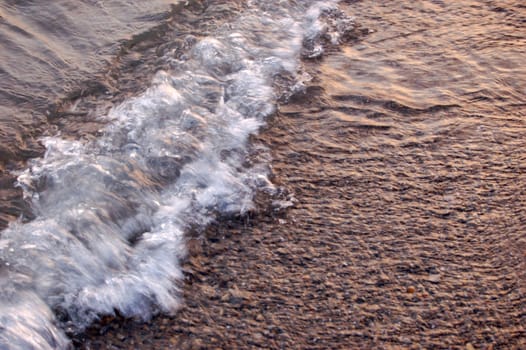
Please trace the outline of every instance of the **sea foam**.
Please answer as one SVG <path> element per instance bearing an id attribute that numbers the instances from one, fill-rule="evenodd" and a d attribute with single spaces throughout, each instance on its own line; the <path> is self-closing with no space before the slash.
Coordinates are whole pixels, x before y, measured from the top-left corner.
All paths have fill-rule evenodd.
<path id="1" fill-rule="evenodd" d="M 0 348 L 41 349 L 67 348 L 68 342 L 61 328 L 80 331 L 104 314 L 147 319 L 157 312 L 174 313 L 180 302 L 176 281 L 183 279 L 180 265 L 185 256 L 185 233 L 191 227 L 204 227 L 220 215 L 241 214 L 253 208 L 252 196 L 257 189 L 274 190 L 267 178 L 268 164 L 246 165 L 250 135 L 256 133 L 274 111 L 277 96 L 272 86 L 275 76 L 285 73 L 296 74 L 304 35 L 311 37 L 324 28 L 316 20 L 324 6 L 290 6 L 289 2 L 250 1 L 247 9 L 234 21 L 219 27 L 214 36 L 199 38 L 184 57 L 164 57 L 170 68 L 157 72 L 149 88 L 141 94 L 125 101 L 103 117 L 109 122 L 98 140 L 86 142 L 50 137 L 43 140 L 47 150 L 44 158 L 32 160 L 28 169 L 19 176 L 19 184 L 32 205 L 36 218 L 28 223 L 16 222 L 2 232 L 0 240 Z"/>

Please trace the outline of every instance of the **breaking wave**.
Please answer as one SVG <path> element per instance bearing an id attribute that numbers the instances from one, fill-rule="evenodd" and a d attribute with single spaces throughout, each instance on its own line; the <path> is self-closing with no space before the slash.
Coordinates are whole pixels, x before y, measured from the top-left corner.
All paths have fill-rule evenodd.
<path id="1" fill-rule="evenodd" d="M 246 9 L 233 21 L 218 27 L 213 36 L 202 38 L 189 35 L 183 39 L 189 49 L 183 54 L 168 53 L 163 58 L 170 68 L 158 71 L 146 91 L 123 102 L 101 118 L 107 122 L 99 138 L 91 142 L 52 137 L 43 139 L 46 150 L 45 157 L 31 160 L 29 168 L 19 175 L 18 182 L 31 202 L 35 217 L 32 221 L 12 223 L 0 236 L 0 347 L 18 349 L 68 348 L 69 342 L 63 330 L 80 331 L 103 315 L 119 314 L 147 319 L 157 312 L 174 313 L 179 303 L 177 283 L 183 276 L 180 265 L 185 256 L 185 234 L 190 228 L 204 227 L 220 215 L 242 214 L 254 207 L 252 199 L 256 190 L 275 191 L 268 179 L 268 163 L 247 161 L 251 150 L 248 137 L 257 132 L 274 111 L 278 93 L 272 86 L 277 75 L 297 76 L 299 55 L 317 56 L 323 48 L 315 42 L 323 33 L 338 41 L 337 33 L 329 33 L 326 25 L 318 20 L 323 12 L 334 10 L 336 3 L 310 1 L 292 6 L 289 1 L 270 1 L 249 1 Z M 298 77 L 291 85 L 292 89 L 302 88 Z"/>

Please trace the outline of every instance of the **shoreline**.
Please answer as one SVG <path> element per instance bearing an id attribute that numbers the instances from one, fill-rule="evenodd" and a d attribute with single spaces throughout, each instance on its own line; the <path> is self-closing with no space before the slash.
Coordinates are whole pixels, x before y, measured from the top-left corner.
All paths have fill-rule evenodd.
<path id="1" fill-rule="evenodd" d="M 394 79 L 406 56 L 382 56 L 392 41 L 420 45 L 428 37 L 410 39 L 426 32 L 417 30 L 405 36 L 403 27 L 392 35 L 388 29 L 400 19 L 387 17 L 403 10 L 383 12 L 369 4 L 378 14 L 362 11 L 365 28 L 376 29 L 391 20 L 379 37 L 370 40 L 372 44 L 381 43 L 372 67 L 367 65 L 366 57 L 349 44 L 317 61 L 304 61 L 305 70 L 312 78 L 305 91 L 282 105 L 254 141 L 270 150 L 273 182 L 280 189 L 278 198 L 255 198 L 258 210 L 243 217 L 220 219 L 202 232 L 188 235 L 188 258 L 183 267 L 185 278 L 180 284 L 182 296 L 180 309 L 172 316 L 159 316 L 146 323 L 108 316 L 82 334 L 73 337 L 76 349 L 131 349 L 266 348 L 307 349 L 385 348 L 520 349 L 526 345 L 526 258 L 524 169 L 526 130 L 519 114 L 504 114 L 506 120 L 483 114 L 484 98 L 463 105 L 408 97 L 409 88 Z M 94 87 L 92 93 L 64 104 L 56 123 L 66 135 L 92 138 L 101 125 L 76 108 L 106 108 L 134 92 L 134 75 L 155 57 L 159 38 L 148 38 L 154 41 L 122 57 L 120 94 L 104 99 L 104 85 Z M 362 90 L 346 86 L 346 72 L 361 73 L 367 83 Z M 272 201 L 282 201 L 291 206 L 283 210 Z M 146 70 L 139 78 L 144 81 L 153 72 Z M 192 30 L 193 21 L 185 24 Z"/>
<path id="2" fill-rule="evenodd" d="M 369 74 L 374 74 L 365 63 L 368 57 L 348 45 L 317 62 L 303 62 L 312 79 L 303 95 L 294 96 L 288 104 L 279 105 L 278 113 L 255 140 L 271 149 L 274 183 L 295 199 L 294 205 L 279 213 L 265 206 L 251 218 L 218 222 L 190 241 L 181 308 L 172 316 L 158 316 L 146 324 L 127 320 L 109 321 L 76 339 L 75 345 L 81 349 L 248 349 L 252 348 L 293 349 L 520 349 L 526 347 L 526 242 L 524 234 L 524 188 L 521 178 L 521 132 L 525 131 L 523 122 L 510 112 L 510 126 L 489 115 L 479 123 L 493 129 L 500 140 L 489 145 L 496 154 L 495 160 L 483 151 L 488 141 L 479 135 L 470 113 L 461 122 L 457 114 L 473 112 L 439 101 L 428 108 L 435 100 L 404 99 L 383 87 L 408 83 L 396 80 L 397 74 L 383 75 L 369 94 Z M 378 63 L 377 52 L 395 52 L 386 55 L 384 71 L 391 72 L 390 62 L 403 62 L 406 56 L 396 57 L 396 51 L 425 41 L 418 32 L 404 36 L 404 28 L 391 28 L 393 23 L 405 23 L 396 14 L 405 18 L 405 8 L 397 11 L 363 2 L 346 1 L 341 4 L 360 14 L 360 24 L 380 34 L 365 39 L 359 49 L 366 53 L 370 44 L 374 68 Z M 367 89 L 359 90 L 360 80 L 347 82 L 342 69 L 364 74 Z M 441 133 L 422 134 L 422 119 L 443 127 Z M 429 71 L 440 69 L 440 60 L 430 60 Z M 469 108 L 485 108 L 471 103 Z M 382 99 L 384 92 L 392 99 Z"/>
<path id="3" fill-rule="evenodd" d="M 437 234 L 436 229 L 452 219 L 435 213 L 427 228 L 417 223 L 427 218 L 411 220 L 412 208 L 401 206 L 398 213 L 387 210 L 396 201 L 391 190 L 403 194 L 404 179 L 391 180 L 392 189 L 380 183 L 387 173 L 364 175 L 368 162 L 382 165 L 383 161 L 353 151 L 348 138 L 358 142 L 357 133 L 386 132 L 385 128 L 358 127 L 333 115 L 319 116 L 319 110 L 332 109 L 325 102 L 331 87 L 324 84 L 322 72 L 317 71 L 308 96 L 299 96 L 283 107 L 257 139 L 271 149 L 275 184 L 287 190 L 296 200 L 295 205 L 282 212 L 263 210 L 250 219 L 228 220 L 212 225 L 201 237 L 190 242 L 190 256 L 184 267 L 185 275 L 181 309 L 173 316 L 160 316 L 145 324 L 123 319 L 91 330 L 75 342 L 79 349 L 236 349 L 261 348 L 312 349 L 387 348 L 518 349 L 526 344 L 526 332 L 521 325 L 526 305 L 524 284 L 512 285 L 504 281 L 524 282 L 525 255 L 521 256 L 524 246 L 515 245 L 511 238 L 492 246 L 499 239 L 494 231 L 476 244 L 475 230 L 462 237 Z M 488 249 L 495 253 L 489 259 L 479 253 Z M 383 187 L 381 197 L 369 187 Z M 331 124 L 330 135 L 323 134 Z M 313 63 L 309 69 L 319 70 Z"/>

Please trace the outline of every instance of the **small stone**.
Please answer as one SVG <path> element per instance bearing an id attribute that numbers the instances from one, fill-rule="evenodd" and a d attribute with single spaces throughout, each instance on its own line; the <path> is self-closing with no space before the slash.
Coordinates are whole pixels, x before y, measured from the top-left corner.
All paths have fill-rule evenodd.
<path id="1" fill-rule="evenodd" d="M 265 320 L 266 319 L 262 316 L 264 315 L 259 314 L 256 316 L 256 320 L 261 322 Z"/>
<path id="2" fill-rule="evenodd" d="M 428 281 L 435 283 L 438 283 L 439 282 L 441 278 L 440 274 L 430 274 L 428 277 Z"/>
<path id="3" fill-rule="evenodd" d="M 211 286 L 207 285 L 203 285 L 202 284 L 201 289 L 204 295 L 211 298 L 216 296 L 216 289 Z"/>
<path id="4" fill-rule="evenodd" d="M 251 295 L 251 293 L 247 291 L 242 290 L 235 288 L 231 288 L 233 289 L 229 289 L 228 291 L 233 297 L 243 299 L 250 299 Z"/>
<path id="5" fill-rule="evenodd" d="M 475 348 L 471 343 L 467 343 L 466 346 L 466 350 L 475 350 Z"/>
<path id="6" fill-rule="evenodd" d="M 202 243 L 197 239 L 189 239 L 186 245 L 188 253 L 189 251 L 189 256 L 200 256 L 203 252 Z"/>
<path id="7" fill-rule="evenodd" d="M 407 287 L 407 293 L 411 293 L 411 294 L 415 293 L 416 289 L 414 286 L 411 286 Z"/>

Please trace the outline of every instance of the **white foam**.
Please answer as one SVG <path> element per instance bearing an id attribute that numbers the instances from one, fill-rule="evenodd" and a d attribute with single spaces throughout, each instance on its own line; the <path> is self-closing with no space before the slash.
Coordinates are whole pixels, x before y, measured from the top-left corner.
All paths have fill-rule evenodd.
<path id="1" fill-rule="evenodd" d="M 320 29 L 315 19 L 321 8 L 307 11 L 307 21 L 303 23 L 301 9 L 275 6 L 274 12 L 262 11 L 269 3 L 252 1 L 252 6 L 235 21 L 219 28 L 215 36 L 199 40 L 184 60 L 165 59 L 172 64 L 172 70 L 158 72 L 146 92 L 117 106 L 107 117 L 110 122 L 101 138 L 89 144 L 52 137 L 44 140 L 47 150 L 45 157 L 31 161 L 31 167 L 18 178 L 27 197 L 32 199 L 37 218 L 29 223 L 15 223 L 2 233 L 0 241 L 0 283 L 3 287 L 0 293 L 0 348 L 65 348 L 67 343 L 50 310 L 59 310 L 66 316 L 67 326 L 81 330 L 102 315 L 115 313 L 147 319 L 156 312 L 174 313 L 180 303 L 175 281 L 183 279 L 180 263 L 185 257 L 184 234 L 188 227 L 208 225 L 217 215 L 241 214 L 253 208 L 252 198 L 257 187 L 273 188 L 266 178 L 266 166 L 258 165 L 248 168 L 241 165 L 247 156 L 249 135 L 256 133 L 273 111 L 276 97 L 272 87 L 273 78 L 285 70 L 295 74 L 304 33 Z"/>

